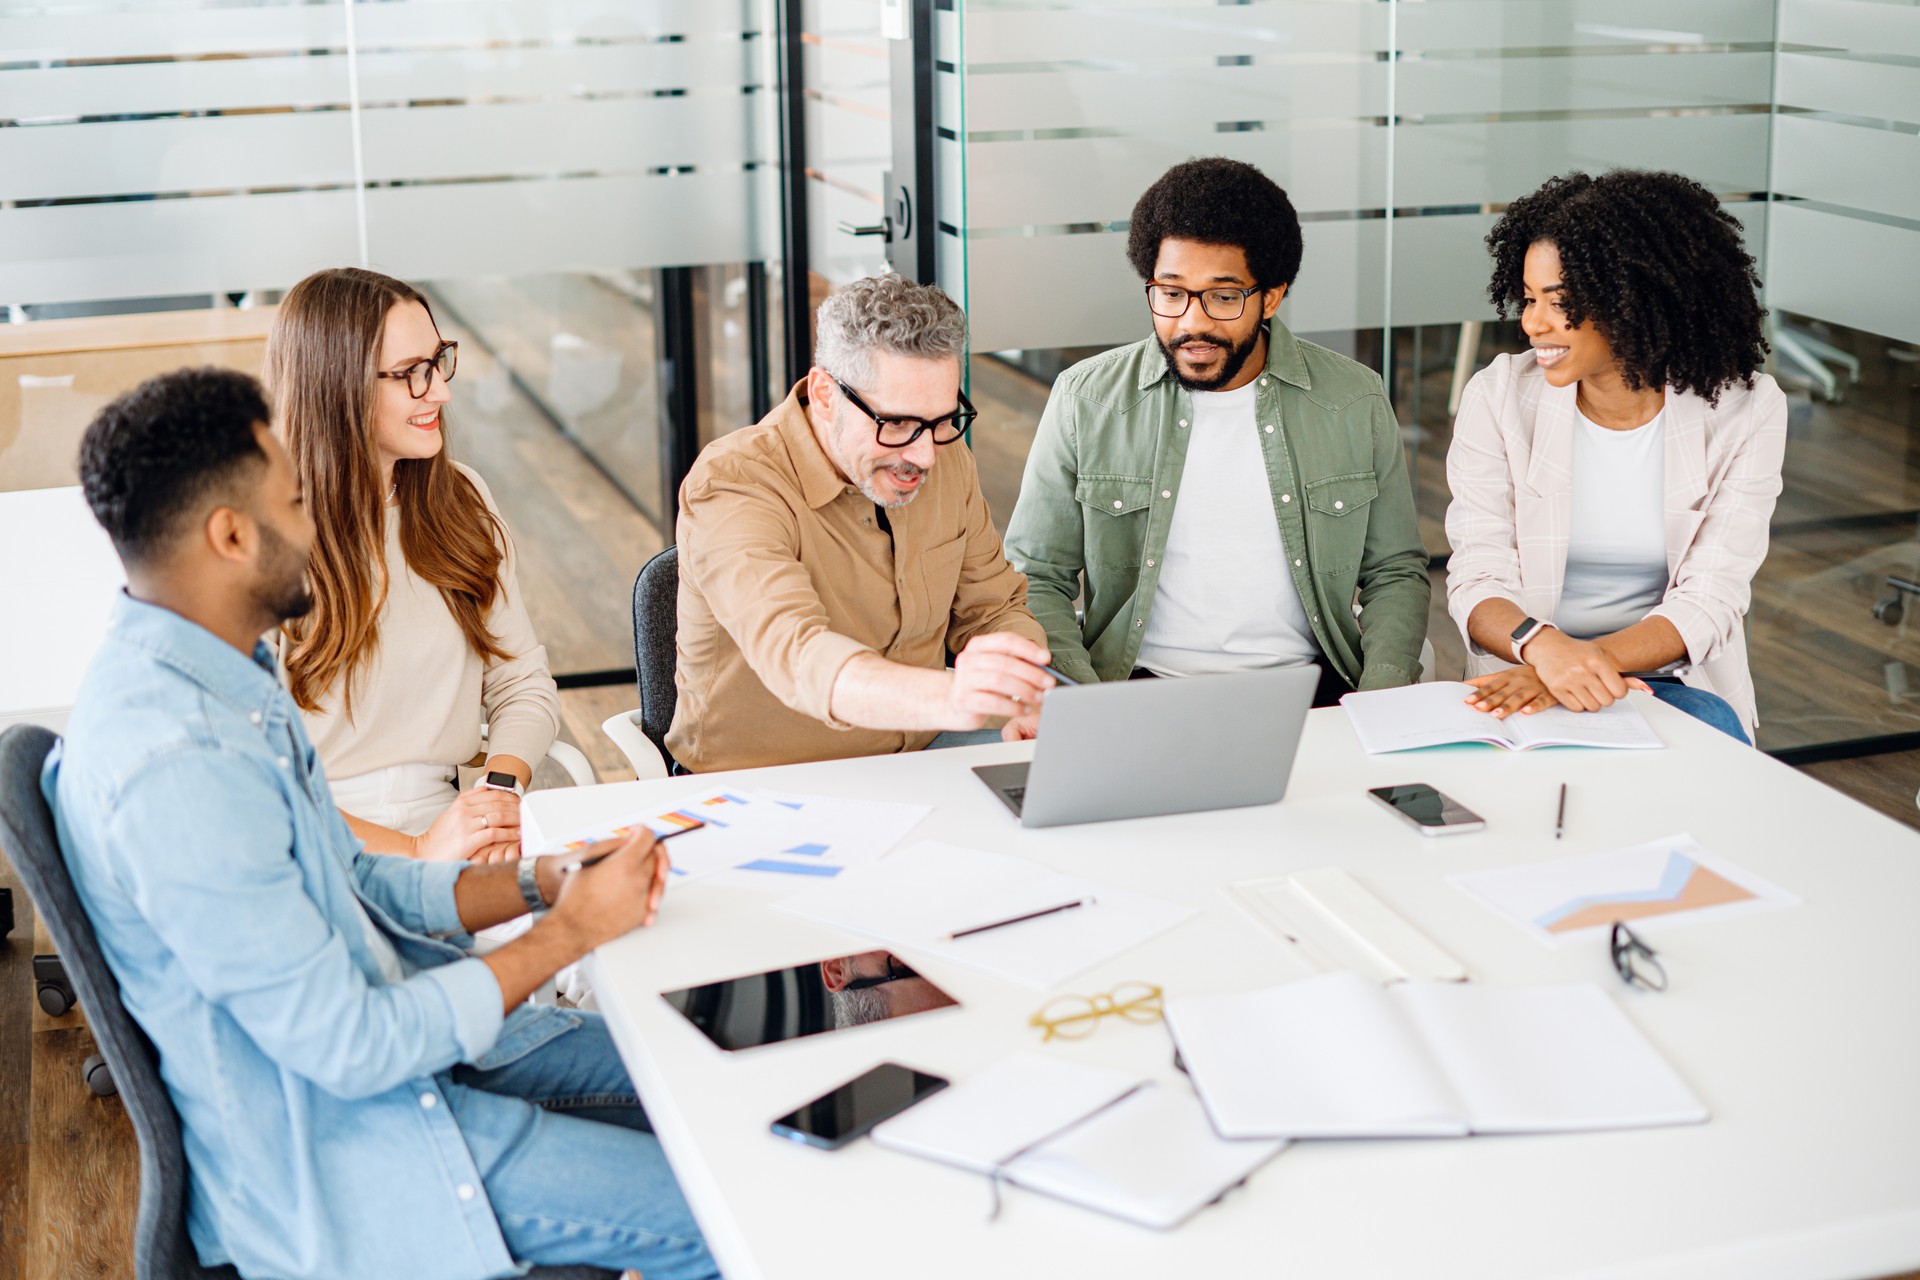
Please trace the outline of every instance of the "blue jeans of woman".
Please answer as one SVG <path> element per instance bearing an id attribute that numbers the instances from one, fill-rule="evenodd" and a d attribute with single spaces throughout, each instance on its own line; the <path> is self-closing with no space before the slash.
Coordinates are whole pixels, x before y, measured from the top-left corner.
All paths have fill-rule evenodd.
<path id="1" fill-rule="evenodd" d="M 1753 745 L 1731 704 L 1712 692 L 1687 686 L 1677 679 L 1663 677 L 1647 680 L 1655 696 L 1669 705 L 1733 737 L 1745 745 Z"/>

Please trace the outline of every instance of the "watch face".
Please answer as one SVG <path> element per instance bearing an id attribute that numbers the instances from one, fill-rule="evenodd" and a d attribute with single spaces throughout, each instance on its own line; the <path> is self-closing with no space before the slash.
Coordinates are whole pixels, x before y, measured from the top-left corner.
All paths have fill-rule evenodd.
<path id="1" fill-rule="evenodd" d="M 518 784 L 514 775 L 504 772 L 494 771 L 488 773 L 485 778 L 485 783 L 488 787 L 501 789 L 512 790 L 516 788 Z"/>

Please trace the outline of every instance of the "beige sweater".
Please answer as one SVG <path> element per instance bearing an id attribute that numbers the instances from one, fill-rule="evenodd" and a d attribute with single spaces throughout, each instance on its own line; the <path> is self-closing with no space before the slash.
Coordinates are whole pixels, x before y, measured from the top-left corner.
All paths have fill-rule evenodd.
<path id="1" fill-rule="evenodd" d="M 356 670 L 352 719 L 340 714 L 340 687 L 328 689 L 317 712 L 305 714 L 305 724 L 329 778 L 347 778 L 402 764 L 461 764 L 481 750 L 481 722 L 488 724 L 487 753 L 512 755 L 537 766 L 559 731 L 559 704 L 544 647 L 537 642 L 519 592 L 511 543 L 501 570 L 504 587 L 487 622 L 508 660 L 487 662 L 474 653 L 437 588 L 413 575 L 400 550 L 397 519 L 387 520 L 385 550 L 389 586 L 379 617 L 375 652 Z M 486 484 L 470 467 L 458 467 L 475 484 L 490 509 L 498 513 Z"/>

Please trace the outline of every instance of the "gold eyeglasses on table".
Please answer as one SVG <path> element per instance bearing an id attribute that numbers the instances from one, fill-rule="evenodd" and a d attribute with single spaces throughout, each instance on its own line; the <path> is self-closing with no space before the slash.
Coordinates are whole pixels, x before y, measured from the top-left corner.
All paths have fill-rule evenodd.
<path id="1" fill-rule="evenodd" d="M 1072 1039 L 1088 1036 L 1099 1026 L 1099 1020 L 1109 1015 L 1116 1015 L 1130 1022 L 1143 1024 L 1159 1021 L 1163 1018 L 1164 992 L 1159 986 L 1141 982 L 1127 982 L 1110 992 L 1091 996 L 1060 996 L 1051 1000 L 1029 1018 L 1029 1026 L 1043 1030 L 1043 1042 L 1058 1037 Z"/>

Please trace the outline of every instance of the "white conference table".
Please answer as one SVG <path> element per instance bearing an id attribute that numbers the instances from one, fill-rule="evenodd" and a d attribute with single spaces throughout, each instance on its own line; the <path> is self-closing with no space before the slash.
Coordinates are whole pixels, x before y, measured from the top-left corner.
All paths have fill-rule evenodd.
<path id="1" fill-rule="evenodd" d="M 57 731 L 63 730 L 85 671 L 105 636 L 125 573 L 106 535 L 94 519 L 77 486 L 0 493 L 0 729 L 16 723 L 38 723 Z"/>
<path id="2" fill-rule="evenodd" d="M 963 1006 L 736 1054 L 721 1053 L 659 998 L 658 992 L 870 948 L 870 942 L 769 909 L 788 883 L 734 871 L 670 892 L 658 923 L 601 949 L 590 962 L 599 1000 L 688 1198 L 729 1280 L 1005 1276 L 1409 1276 L 1860 1277 L 1920 1268 L 1920 835 L 1638 694 L 1669 750 L 1506 752 L 1472 746 L 1367 758 L 1339 710 L 1312 712 L 1287 798 L 1276 806 L 1036 831 L 1021 829 L 970 773 L 970 765 L 1025 757 L 1030 745 L 1004 745 L 535 793 L 525 803 L 529 837 L 565 835 L 728 777 L 742 785 L 937 805 L 913 835 L 1026 856 L 1087 878 L 1192 903 L 1204 914 L 1071 981 L 1065 990 L 1091 994 L 1137 978 L 1179 993 L 1255 988 L 1307 975 L 1307 967 L 1226 901 L 1225 883 L 1341 864 L 1490 983 L 1603 983 L 1712 1109 L 1705 1126 L 1580 1135 L 1296 1144 L 1182 1228 L 1162 1234 L 1015 1189 L 993 1223 L 984 1179 L 860 1142 L 828 1154 L 770 1137 L 768 1122 L 885 1059 L 963 1080 L 1013 1050 L 1041 1048 L 1025 1021 L 1044 994 L 962 968 L 904 955 Z M 1448 874 L 1617 848 L 1688 830 L 1707 848 L 1803 897 L 1804 906 L 1717 921 L 1642 928 L 1671 975 L 1666 994 L 1631 992 L 1613 976 L 1604 944 L 1549 951 L 1442 880 Z M 1367 786 L 1430 781 L 1487 817 L 1485 833 L 1424 840 L 1363 796 Z M 1124 1067 L 1181 1087 L 1165 1027 L 1110 1020 L 1086 1041 L 1046 1044 L 1044 1052 Z M 1571 782 L 1565 839 L 1552 839 L 1557 786 Z"/>

